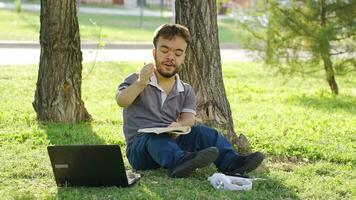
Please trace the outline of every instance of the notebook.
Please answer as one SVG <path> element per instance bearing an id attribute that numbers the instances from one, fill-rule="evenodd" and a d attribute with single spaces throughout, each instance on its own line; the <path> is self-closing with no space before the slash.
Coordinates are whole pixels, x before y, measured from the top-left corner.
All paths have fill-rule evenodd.
<path id="1" fill-rule="evenodd" d="M 124 164 L 121 150 L 119 145 L 64 145 L 62 146 L 48 146 L 47 148 L 57 186 L 86 186 L 90 187 L 107 186 L 127 187 L 134 184 L 140 179 L 140 175 L 126 170 Z"/>

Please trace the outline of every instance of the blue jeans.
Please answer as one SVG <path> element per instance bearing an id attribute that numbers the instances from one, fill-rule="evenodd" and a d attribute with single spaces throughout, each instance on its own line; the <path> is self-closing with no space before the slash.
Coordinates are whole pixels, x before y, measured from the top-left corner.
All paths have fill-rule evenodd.
<path id="1" fill-rule="evenodd" d="M 219 170 L 223 171 L 231 161 L 233 157 L 237 156 L 237 153 L 227 139 L 214 129 L 201 125 L 193 126 L 189 134 L 179 136 L 177 139 L 173 139 L 167 134 L 162 134 L 158 135 L 153 133 L 139 135 L 135 137 L 133 141 L 127 148 L 127 157 L 132 167 L 137 170 L 155 169 L 156 168 L 163 167 L 172 170 L 174 169 L 179 159 L 187 152 L 195 152 L 210 147 L 217 147 L 219 150 L 219 155 L 214 163 Z"/>

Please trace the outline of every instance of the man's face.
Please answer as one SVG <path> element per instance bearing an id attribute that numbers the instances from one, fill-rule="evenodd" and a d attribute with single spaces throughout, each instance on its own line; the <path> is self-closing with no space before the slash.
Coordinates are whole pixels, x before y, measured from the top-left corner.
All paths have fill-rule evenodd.
<path id="1" fill-rule="evenodd" d="M 166 78 L 170 78 L 174 76 L 181 68 L 181 66 L 184 61 L 186 48 L 187 48 L 187 44 L 184 39 L 178 36 L 174 36 L 171 40 L 165 39 L 161 37 L 158 38 L 156 47 L 153 51 L 153 55 L 155 60 L 156 68 L 157 72 L 162 76 Z"/>

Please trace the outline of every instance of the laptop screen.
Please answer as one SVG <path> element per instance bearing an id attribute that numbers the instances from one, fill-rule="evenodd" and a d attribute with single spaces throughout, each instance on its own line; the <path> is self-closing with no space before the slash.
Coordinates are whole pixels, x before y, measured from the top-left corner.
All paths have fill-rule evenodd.
<path id="1" fill-rule="evenodd" d="M 125 187 L 130 185 L 128 181 L 120 147 L 119 145 L 65 145 L 61 146 L 51 146 L 47 147 L 50 158 L 56 182 L 58 186 L 116 186 Z"/>

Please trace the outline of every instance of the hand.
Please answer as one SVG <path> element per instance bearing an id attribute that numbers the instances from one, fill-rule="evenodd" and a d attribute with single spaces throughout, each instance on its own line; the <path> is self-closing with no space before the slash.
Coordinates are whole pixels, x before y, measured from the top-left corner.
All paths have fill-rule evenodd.
<path id="1" fill-rule="evenodd" d="M 181 127 L 182 125 L 180 123 L 176 122 L 172 122 L 168 127 Z"/>
<path id="2" fill-rule="evenodd" d="M 146 86 L 149 82 L 149 78 L 153 75 L 155 68 L 154 64 L 152 63 L 148 63 L 150 64 L 146 64 L 140 71 L 139 78 L 138 80 L 140 84 L 141 82 L 141 84 Z"/>
<path id="3" fill-rule="evenodd" d="M 180 123 L 176 122 L 172 122 L 168 127 L 181 127 L 182 125 Z M 173 139 L 175 139 L 179 137 L 180 135 L 179 134 L 169 133 L 169 136 Z"/>

